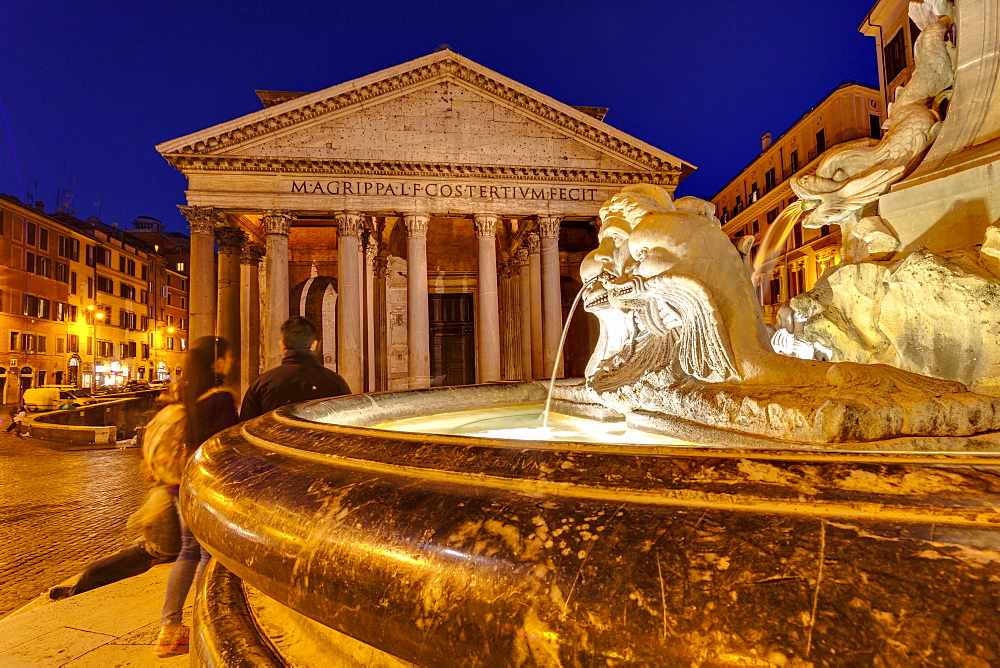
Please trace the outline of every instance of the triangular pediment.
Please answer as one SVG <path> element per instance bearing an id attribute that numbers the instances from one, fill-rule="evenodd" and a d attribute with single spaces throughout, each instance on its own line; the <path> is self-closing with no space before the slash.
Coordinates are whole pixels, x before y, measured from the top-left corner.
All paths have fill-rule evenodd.
<path id="1" fill-rule="evenodd" d="M 311 94 L 301 95 L 240 118 L 157 146 L 158 150 L 178 168 L 210 161 L 231 164 L 245 160 L 282 163 L 371 161 L 375 163 L 442 164 L 473 167 L 477 165 L 666 173 L 679 176 L 694 170 L 691 165 L 610 126 L 580 110 L 557 101 L 447 50 Z"/>

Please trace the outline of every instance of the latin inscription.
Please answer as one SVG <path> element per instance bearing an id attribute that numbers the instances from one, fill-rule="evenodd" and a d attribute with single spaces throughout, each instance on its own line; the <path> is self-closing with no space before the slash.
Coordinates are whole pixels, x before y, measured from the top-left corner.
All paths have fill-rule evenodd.
<path id="1" fill-rule="evenodd" d="M 505 186 L 458 184 L 421 183 L 417 182 L 387 183 L 379 181 L 291 181 L 291 193 L 298 194 L 371 196 L 389 196 L 445 198 L 500 199 L 534 200 L 596 201 L 597 189 L 576 187 L 570 188 L 557 187 Z"/>

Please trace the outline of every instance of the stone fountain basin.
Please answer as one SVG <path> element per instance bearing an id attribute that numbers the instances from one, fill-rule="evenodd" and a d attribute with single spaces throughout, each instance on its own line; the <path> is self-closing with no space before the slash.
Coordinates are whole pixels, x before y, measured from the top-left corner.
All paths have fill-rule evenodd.
<path id="1" fill-rule="evenodd" d="M 996 641 L 1000 618 L 1000 461 L 993 453 L 831 451 L 785 444 L 773 448 L 532 442 L 377 430 L 366 426 L 441 412 L 542 403 L 545 385 L 529 382 L 343 397 L 290 406 L 227 430 L 205 444 L 186 470 L 181 499 L 186 519 L 220 564 L 202 590 L 210 593 L 196 620 L 195 651 L 206 665 L 223 665 L 227 651 L 253 643 L 231 637 L 258 633 L 251 606 L 232 604 L 243 623 L 211 613 L 212 595 L 239 598 L 239 587 L 219 585 L 226 569 L 251 588 L 326 628 L 370 646 L 369 663 L 406 661 L 427 665 L 525 665 L 742 663 L 752 660 L 782 664 L 960 664 L 1000 662 Z M 260 637 L 257 644 L 280 654 L 280 643 Z"/>

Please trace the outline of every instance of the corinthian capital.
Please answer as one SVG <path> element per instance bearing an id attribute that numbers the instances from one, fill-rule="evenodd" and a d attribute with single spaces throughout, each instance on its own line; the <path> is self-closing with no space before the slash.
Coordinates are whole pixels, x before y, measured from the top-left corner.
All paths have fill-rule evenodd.
<path id="1" fill-rule="evenodd" d="M 522 247 L 517 249 L 514 253 L 514 258 L 517 264 L 522 267 L 527 265 L 529 261 L 528 256 L 528 250 Z"/>
<path id="2" fill-rule="evenodd" d="M 213 234 L 214 229 L 223 216 L 215 207 L 205 206 L 191 206 L 181 205 L 178 208 L 188 221 L 190 234 Z"/>
<path id="3" fill-rule="evenodd" d="M 265 210 L 262 218 L 265 234 L 287 236 L 289 235 L 291 223 L 293 219 L 291 212 L 287 210 Z"/>
<path id="4" fill-rule="evenodd" d="M 427 213 L 416 212 L 414 213 L 404 213 L 403 216 L 404 223 L 408 237 L 426 237 L 430 217 Z"/>
<path id="5" fill-rule="evenodd" d="M 539 235 L 534 232 L 529 232 L 525 237 L 529 254 L 535 254 L 540 252 L 540 244 Z"/>
<path id="6" fill-rule="evenodd" d="M 253 265 L 258 265 L 266 250 L 259 244 L 251 242 L 243 244 L 240 260 L 240 264 Z"/>
<path id="7" fill-rule="evenodd" d="M 539 232 L 542 238 L 558 238 L 562 217 L 558 216 L 538 216 L 538 226 Z"/>
<path id="8" fill-rule="evenodd" d="M 226 226 L 218 226 L 215 230 L 215 235 L 219 248 L 219 252 L 225 254 L 234 254 L 242 252 L 244 243 L 246 238 L 244 233 L 236 227 Z"/>
<path id="9" fill-rule="evenodd" d="M 498 220 L 497 216 L 490 214 L 474 214 L 474 221 L 477 237 L 494 237 L 496 233 L 496 229 Z"/>
<path id="10" fill-rule="evenodd" d="M 334 217 L 338 225 L 338 235 L 342 237 L 358 237 L 364 223 L 364 216 L 358 212 L 354 211 L 346 211 L 344 212 L 336 213 Z"/>

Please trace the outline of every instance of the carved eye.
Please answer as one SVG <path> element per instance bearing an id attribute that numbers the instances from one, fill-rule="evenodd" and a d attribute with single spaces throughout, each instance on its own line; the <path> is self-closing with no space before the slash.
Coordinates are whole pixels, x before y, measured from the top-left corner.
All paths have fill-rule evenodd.
<path id="1" fill-rule="evenodd" d="M 640 247 L 635 251 L 634 255 L 637 261 L 641 261 L 645 259 L 648 253 L 648 248 Z"/>

